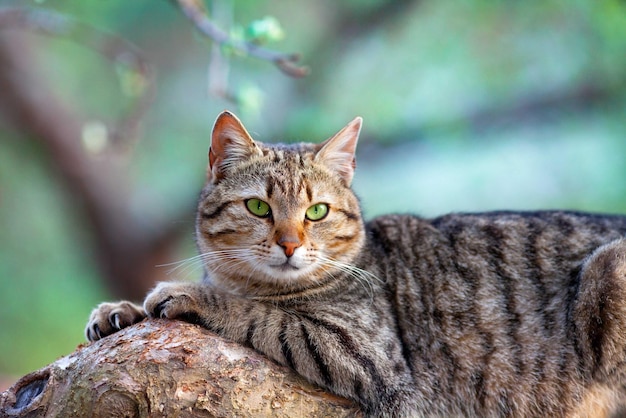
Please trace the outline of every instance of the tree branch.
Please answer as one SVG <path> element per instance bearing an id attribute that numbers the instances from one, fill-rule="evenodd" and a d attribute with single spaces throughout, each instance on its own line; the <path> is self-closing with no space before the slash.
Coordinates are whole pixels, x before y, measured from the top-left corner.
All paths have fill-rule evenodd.
<path id="1" fill-rule="evenodd" d="M 173 0 L 179 7 L 183 13 L 196 27 L 201 33 L 210 38 L 218 44 L 228 46 L 243 54 L 274 63 L 278 68 L 286 74 L 293 77 L 303 77 L 309 74 L 310 70 L 306 67 L 296 65 L 300 58 L 299 54 L 286 54 L 267 49 L 259 46 L 253 43 L 242 41 L 232 39 L 227 33 L 217 27 L 214 23 L 208 16 L 203 4 L 201 0 Z"/>
<path id="2" fill-rule="evenodd" d="M 73 417 L 77 418 L 106 417 L 218 417 L 222 416 L 263 417 L 357 417 L 361 415 L 351 402 L 325 392 L 309 384 L 292 371 L 273 362 L 254 351 L 223 339 L 201 327 L 179 321 L 163 320 L 149 320 L 122 330 L 97 342 L 79 348 L 73 353 L 40 370 L 23 377 L 12 387 L 0 395 L 0 417 Z"/>

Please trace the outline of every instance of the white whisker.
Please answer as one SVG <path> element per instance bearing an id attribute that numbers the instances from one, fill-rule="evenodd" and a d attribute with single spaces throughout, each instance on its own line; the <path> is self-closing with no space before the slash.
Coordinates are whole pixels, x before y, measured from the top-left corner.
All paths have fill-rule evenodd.
<path id="1" fill-rule="evenodd" d="M 217 267 L 215 262 L 219 260 L 219 268 L 230 267 L 228 270 L 234 269 L 230 266 L 234 261 L 236 265 L 245 262 L 245 255 L 249 253 L 249 249 L 229 249 L 225 250 L 220 250 L 203 253 L 189 258 L 174 262 L 157 265 L 157 267 L 166 267 L 172 266 L 174 267 L 167 271 L 168 275 L 178 274 L 180 276 L 186 277 L 192 270 L 199 268 L 212 272 L 216 271 Z"/>
<path id="2" fill-rule="evenodd" d="M 268 276 L 267 269 L 264 259 L 265 253 L 260 253 L 253 248 L 235 248 L 205 252 L 189 258 L 174 262 L 160 265 L 157 267 L 172 267 L 167 273 L 169 275 L 176 274 L 184 279 L 192 272 L 201 269 L 210 277 L 220 277 L 224 279 L 218 284 L 227 290 L 238 292 L 254 292 L 253 286 L 258 284 L 260 279 L 266 281 L 266 289 L 270 289 L 274 285 L 277 295 L 284 291 L 288 283 L 282 282 L 280 273 Z M 315 275 L 319 277 L 320 273 L 338 280 L 341 274 L 351 278 L 362 287 L 369 297 L 373 301 L 374 287 L 383 281 L 375 275 L 354 265 L 317 254 L 314 258 L 319 262 L 317 269 L 318 273 L 312 272 L 311 281 Z"/>
<path id="3" fill-rule="evenodd" d="M 187 277 L 189 271 L 201 265 L 201 255 L 197 255 L 183 260 L 170 263 L 162 264 L 155 266 L 158 267 L 164 267 L 175 266 L 169 270 L 165 273 L 169 276 L 177 272 L 179 276 Z"/>
<path id="4" fill-rule="evenodd" d="M 375 275 L 367 271 L 350 264 L 345 263 L 325 257 L 319 255 L 318 259 L 323 263 L 324 267 L 328 267 L 333 268 L 342 272 L 353 278 L 362 285 L 364 289 L 368 294 L 371 300 L 373 297 L 374 282 L 382 283 L 383 281 Z M 329 271 L 327 274 L 333 275 Z"/>

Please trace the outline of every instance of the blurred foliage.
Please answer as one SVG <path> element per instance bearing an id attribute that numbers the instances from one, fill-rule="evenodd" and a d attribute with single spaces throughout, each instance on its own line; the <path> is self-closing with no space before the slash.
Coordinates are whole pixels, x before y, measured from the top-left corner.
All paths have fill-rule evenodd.
<path id="1" fill-rule="evenodd" d="M 626 3 L 620 0 L 466 1 L 412 1 L 368 0 L 332 1 L 224 0 L 219 6 L 232 8 L 233 23 L 254 39 L 271 42 L 271 48 L 301 53 L 313 73 L 305 79 L 289 79 L 268 62 L 235 56 L 228 57 L 228 87 L 239 104 L 207 94 L 207 74 L 211 44 L 167 1 L 3 1 L 0 5 L 32 5 L 54 10 L 138 44 L 157 71 L 157 96 L 142 125 L 142 138 L 130 154 L 131 182 L 140 191 L 132 197 L 136 211 L 172 222 L 190 221 L 170 218 L 194 201 L 203 180 L 211 125 L 216 115 L 226 107 L 236 112 L 256 138 L 263 141 L 322 141 L 357 115 L 365 117 L 355 185 L 367 216 L 398 210 L 431 216 L 445 212 L 502 209 L 564 208 L 626 213 Z M 72 205 L 73 193 L 61 184 L 44 152 L 4 124 L 0 128 L 0 374 L 20 375 L 40 367 L 69 352 L 83 340 L 82 330 L 91 307 L 108 298 L 90 252 L 90 231 L 84 229 L 83 214 Z M 70 39 L 39 37 L 38 62 L 59 96 L 79 109 L 86 122 L 83 138 L 94 150 L 102 149 L 103 130 L 129 111 L 139 86 L 133 76 Z M 193 255 L 191 230 L 181 248 L 181 258 Z"/>

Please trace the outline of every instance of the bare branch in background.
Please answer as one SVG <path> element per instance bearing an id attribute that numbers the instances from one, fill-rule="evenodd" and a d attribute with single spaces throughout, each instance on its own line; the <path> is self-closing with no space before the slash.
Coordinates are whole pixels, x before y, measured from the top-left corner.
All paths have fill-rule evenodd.
<path id="1" fill-rule="evenodd" d="M 286 74 L 293 77 L 303 77 L 308 75 L 310 71 L 307 67 L 296 65 L 300 58 L 299 54 L 286 54 L 267 49 L 250 42 L 241 41 L 232 39 L 228 34 L 216 26 L 214 22 L 209 18 L 201 0 L 173 0 L 180 8 L 187 18 L 191 20 L 199 31 L 210 38 L 215 42 L 221 45 L 227 46 L 238 52 L 243 53 L 246 55 L 274 63 L 278 68 Z"/>
<path id="2" fill-rule="evenodd" d="M 20 8 L 0 8 L 0 29 L 19 29 L 43 34 L 49 36 L 66 38 L 99 53 L 123 71 L 125 76 L 122 82 L 122 92 L 133 98 L 134 102 L 129 112 L 122 117 L 111 131 L 108 137 L 112 150 L 127 151 L 130 147 L 132 141 L 138 139 L 140 123 L 151 105 L 155 95 L 154 71 L 149 63 L 145 60 L 141 51 L 132 43 L 114 34 L 93 27 L 65 15 L 48 10 Z"/>
<path id="3" fill-rule="evenodd" d="M 63 101 L 50 85 L 35 58 L 37 45 L 18 31 L 9 35 L 5 30 L 0 38 L 0 106 L 7 121 L 27 138 L 38 144 L 76 200 L 75 205 L 83 211 L 87 225 L 85 229 L 91 231 L 94 241 L 94 256 L 112 292 L 119 297 L 140 300 L 156 280 L 165 280 L 165 271 L 160 275 L 155 266 L 170 261 L 179 235 L 187 225 L 176 223 L 161 223 L 156 220 L 141 218 L 132 209 L 130 203 L 131 192 L 127 165 L 116 158 L 95 158 L 87 153 L 81 141 L 85 124 L 75 107 Z M 192 205 L 191 201 L 188 209 L 191 214 Z"/>

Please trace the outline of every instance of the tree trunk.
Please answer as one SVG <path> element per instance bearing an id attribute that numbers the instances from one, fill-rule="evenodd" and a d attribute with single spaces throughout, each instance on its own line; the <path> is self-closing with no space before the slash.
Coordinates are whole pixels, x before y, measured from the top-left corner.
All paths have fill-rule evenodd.
<path id="1" fill-rule="evenodd" d="M 0 417 L 19 417 L 248 417 L 271 416 L 278 417 L 344 417 L 361 415 L 351 402 L 323 391 L 311 385 L 289 369 L 278 365 L 255 351 L 228 341 L 199 326 L 173 320 L 147 320 L 91 344 L 79 346 L 75 352 L 58 360 L 46 367 L 23 377 L 12 387 L 0 395 Z"/>

